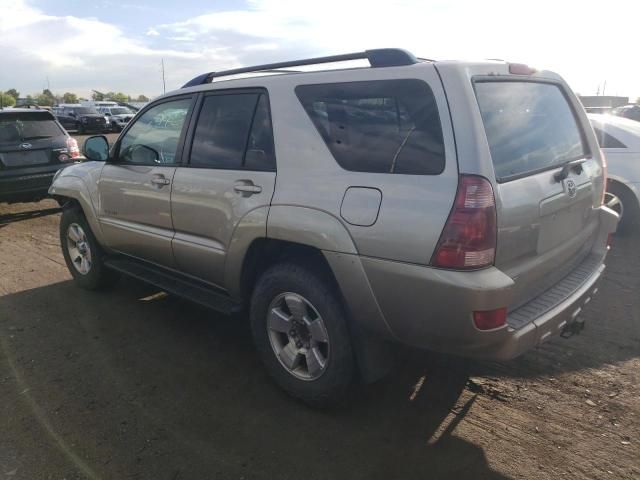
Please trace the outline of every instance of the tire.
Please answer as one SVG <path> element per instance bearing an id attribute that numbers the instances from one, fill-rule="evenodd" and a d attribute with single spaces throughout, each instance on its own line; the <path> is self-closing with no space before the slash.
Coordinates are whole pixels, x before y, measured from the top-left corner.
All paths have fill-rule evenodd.
<path id="1" fill-rule="evenodd" d="M 250 314 L 252 335 L 261 359 L 270 375 L 281 388 L 294 397 L 313 407 L 324 408 L 336 405 L 343 399 L 354 382 L 355 372 L 355 363 L 345 311 L 338 295 L 331 283 L 316 272 L 294 263 L 282 263 L 269 268 L 259 279 L 251 297 Z"/>
<path id="2" fill-rule="evenodd" d="M 618 225 L 617 232 L 622 235 L 628 235 L 637 231 L 640 224 L 640 206 L 637 199 L 633 193 L 625 187 L 617 183 L 613 183 L 608 186 L 607 192 L 617 197 L 621 205 L 612 207 L 614 210 L 622 214 Z M 610 206 L 610 202 L 606 202 L 606 206 Z"/>
<path id="3" fill-rule="evenodd" d="M 76 283 L 84 289 L 95 290 L 111 286 L 118 280 L 120 274 L 106 268 L 103 263 L 104 253 L 96 240 L 86 219 L 80 208 L 76 207 L 64 209 L 60 224 L 60 240 L 64 258 L 67 266 Z"/>

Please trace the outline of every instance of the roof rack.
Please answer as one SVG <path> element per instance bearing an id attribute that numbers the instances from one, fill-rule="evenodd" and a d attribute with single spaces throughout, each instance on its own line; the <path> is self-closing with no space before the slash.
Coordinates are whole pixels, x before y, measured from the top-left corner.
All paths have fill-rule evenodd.
<path id="1" fill-rule="evenodd" d="M 292 71 L 280 70 L 285 68 L 356 60 L 363 59 L 367 59 L 372 67 L 386 67 L 412 65 L 420 61 L 411 53 L 403 49 L 391 48 L 373 49 L 360 52 L 282 62 L 239 68 L 216 72 L 210 72 L 202 74 L 194 78 L 185 84 L 182 88 L 211 83 L 214 78 L 252 72 L 272 72 L 276 71 L 286 73 L 293 73 Z"/>

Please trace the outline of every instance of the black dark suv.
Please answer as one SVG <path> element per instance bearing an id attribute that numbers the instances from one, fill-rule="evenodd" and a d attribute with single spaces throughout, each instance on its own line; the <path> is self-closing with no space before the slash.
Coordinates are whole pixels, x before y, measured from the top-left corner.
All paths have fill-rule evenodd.
<path id="1" fill-rule="evenodd" d="M 105 116 L 93 108 L 78 106 L 64 106 L 55 110 L 57 119 L 63 126 L 66 130 L 74 130 L 81 134 L 87 132 L 106 132 L 109 128 L 106 121 Z"/>
<path id="2" fill-rule="evenodd" d="M 74 161 L 80 154 L 76 140 L 70 137 L 51 113 L 45 110 L 19 109 L 0 110 L 0 202 L 20 202 L 37 201 L 47 196 L 48 189 L 56 172 Z"/>

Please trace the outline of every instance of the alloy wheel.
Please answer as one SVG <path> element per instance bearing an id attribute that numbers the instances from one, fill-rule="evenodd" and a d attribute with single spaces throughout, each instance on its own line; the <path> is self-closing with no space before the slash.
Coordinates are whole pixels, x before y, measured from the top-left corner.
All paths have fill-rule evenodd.
<path id="1" fill-rule="evenodd" d="M 90 246 L 86 234 L 81 226 L 75 222 L 69 225 L 67 232 L 67 248 L 71 261 L 78 272 L 83 275 L 88 274 L 91 268 L 92 262 L 92 258 Z"/>
<path id="2" fill-rule="evenodd" d="M 287 292 L 277 296 L 270 304 L 267 313 L 267 328 L 271 346 L 280 363 L 290 374 L 299 379 L 310 381 L 319 378 L 324 372 L 328 364 L 330 349 L 329 338 L 324 321 L 315 307 L 304 297 L 296 293 Z"/>

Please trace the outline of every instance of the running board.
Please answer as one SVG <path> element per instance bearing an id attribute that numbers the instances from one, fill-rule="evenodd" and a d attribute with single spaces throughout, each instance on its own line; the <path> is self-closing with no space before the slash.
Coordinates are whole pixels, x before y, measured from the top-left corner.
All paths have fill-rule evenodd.
<path id="1" fill-rule="evenodd" d="M 106 267 L 155 286 L 162 290 L 227 315 L 241 312 L 241 305 L 236 302 L 223 292 L 205 283 L 171 272 L 159 267 L 131 259 L 120 257 L 105 258 L 104 263 Z"/>

